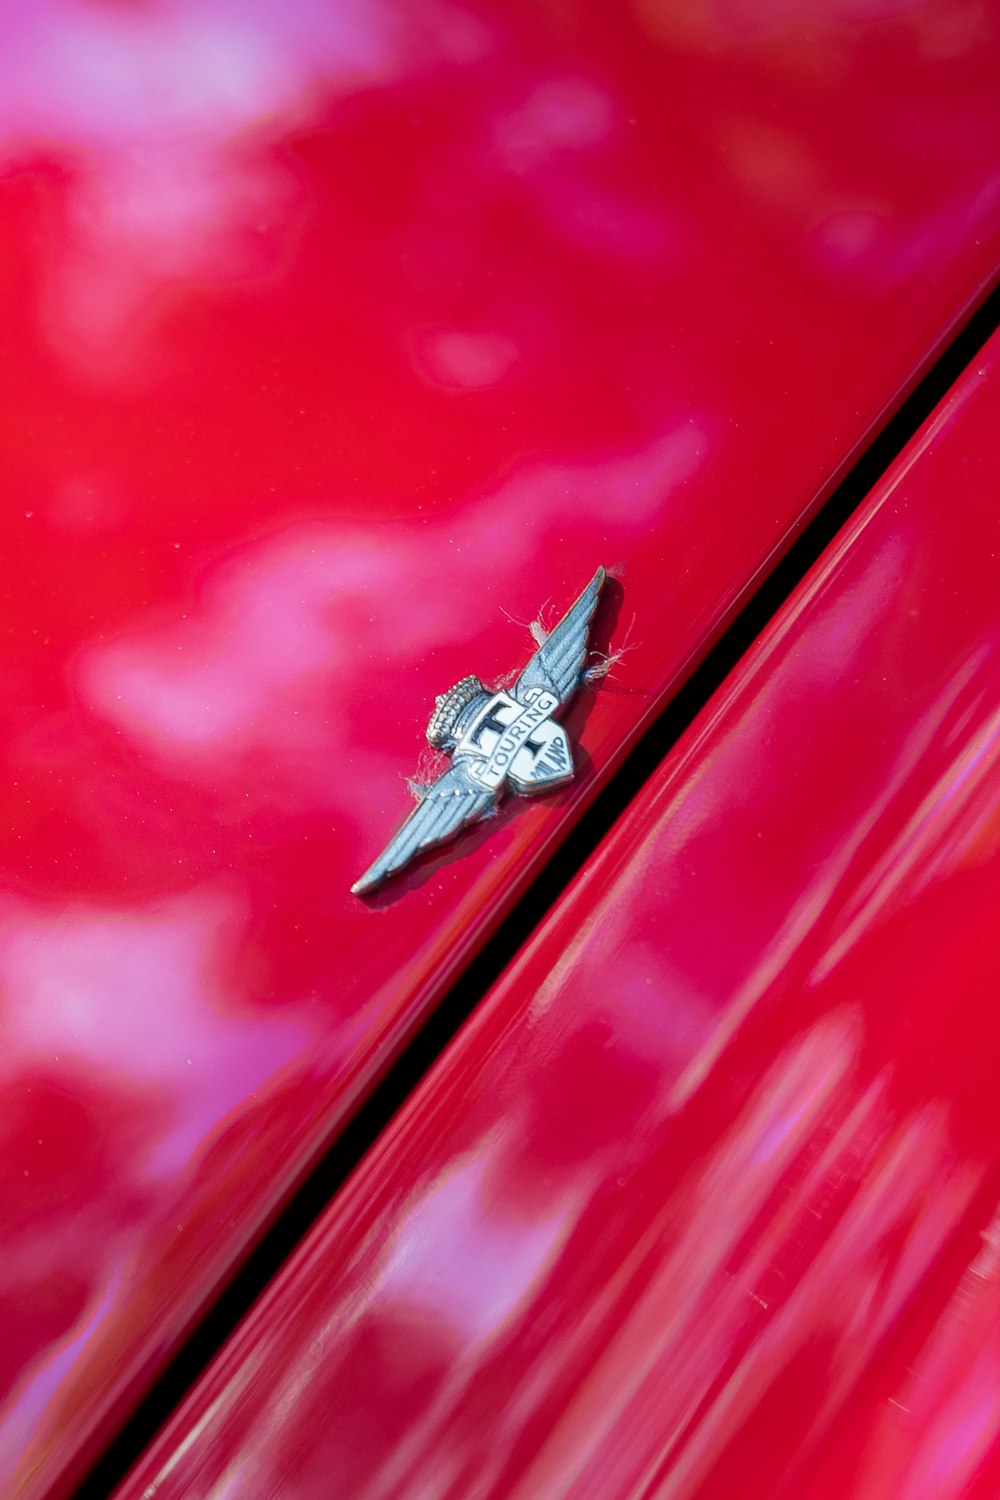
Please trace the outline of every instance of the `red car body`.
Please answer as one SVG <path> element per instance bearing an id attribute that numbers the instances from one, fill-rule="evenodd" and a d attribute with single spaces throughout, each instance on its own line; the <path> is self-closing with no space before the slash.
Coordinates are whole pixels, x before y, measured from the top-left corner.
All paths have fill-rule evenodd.
<path id="1" fill-rule="evenodd" d="M 4 328 L 5 567 L 2 994 L 4 1189 L 0 1484 L 23 1498 L 69 1494 L 320 1156 L 653 719 L 988 289 L 1000 260 L 1000 22 L 971 4 L 616 6 L 169 3 L 159 6 L 54 0 L 3 18 L 0 105 Z M 361 904 L 348 890 L 404 816 L 433 697 L 471 670 L 494 682 L 532 650 L 526 622 L 566 605 L 601 562 L 618 580 L 596 631 L 600 651 L 628 650 L 603 685 L 582 693 L 566 722 L 583 760 L 574 786 L 534 806 L 515 805 Z"/>
<path id="2" fill-rule="evenodd" d="M 996 1091 L 1000 965 L 1000 334 L 996 337 L 674 750 L 322 1220 L 115 1500 L 359 1496 L 382 1500 L 540 1497 L 844 1497 L 962 1500 L 994 1494 L 1000 1467 L 1000 1151 Z"/>

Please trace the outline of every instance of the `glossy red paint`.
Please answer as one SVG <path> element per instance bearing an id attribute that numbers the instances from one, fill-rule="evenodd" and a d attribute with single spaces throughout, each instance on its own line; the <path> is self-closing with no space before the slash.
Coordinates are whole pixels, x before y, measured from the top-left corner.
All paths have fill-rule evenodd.
<path id="1" fill-rule="evenodd" d="M 0 646 L 3 728 L 3 1179 L 0 1488 L 26 1497 L 65 1490 L 387 1060 L 481 941 L 594 788 L 976 297 L 999 263 L 1000 18 L 975 4 L 616 4 L 187 0 L 151 5 L 43 0 L 5 11 L 0 49 L 4 631 Z M 517 622 L 568 602 L 600 561 L 619 566 L 626 600 L 613 640 L 634 645 L 612 681 L 573 711 L 585 772 L 566 795 L 511 811 L 364 907 L 346 892 L 402 817 L 431 698 L 469 670 L 498 675 L 521 662 L 531 643 Z"/>
<path id="2" fill-rule="evenodd" d="M 914 1500 L 974 1494 L 984 1459 L 997 1473 L 1000 1161 L 996 1103 L 1000 911 L 1000 335 L 673 753 L 318 1226 L 118 1499 L 329 1495 L 330 1487 L 371 1500 L 464 1497 L 861 1497 Z"/>

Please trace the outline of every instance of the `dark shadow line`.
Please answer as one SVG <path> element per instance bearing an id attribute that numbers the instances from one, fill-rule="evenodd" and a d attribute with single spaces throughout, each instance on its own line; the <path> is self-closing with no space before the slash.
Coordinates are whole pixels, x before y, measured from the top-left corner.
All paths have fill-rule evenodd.
<path id="1" fill-rule="evenodd" d="M 77 1491 L 77 1500 L 96 1500 L 109 1495 L 129 1471 L 364 1156 L 623 811 L 909 441 L 1000 324 L 1000 284 L 959 331 L 804 529 L 684 684 L 639 739 L 607 786 L 603 788 L 511 911 L 347 1124 L 156 1381 Z"/>

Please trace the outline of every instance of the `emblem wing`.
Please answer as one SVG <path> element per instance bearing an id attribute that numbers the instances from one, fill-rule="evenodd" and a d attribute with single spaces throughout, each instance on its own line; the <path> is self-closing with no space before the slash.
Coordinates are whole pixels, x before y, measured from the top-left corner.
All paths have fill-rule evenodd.
<path id="1" fill-rule="evenodd" d="M 460 761 L 451 766 L 427 791 L 385 850 L 351 889 L 354 894 L 364 894 L 409 862 L 420 851 L 447 841 L 463 827 L 486 816 L 498 801 L 498 791 L 477 786 L 467 775 Z"/>
<path id="2" fill-rule="evenodd" d="M 602 566 L 527 665 L 514 686 L 513 695 L 522 702 L 524 690 L 531 687 L 540 687 L 553 692 L 564 706 L 577 690 L 586 659 L 589 629 L 607 574 Z"/>

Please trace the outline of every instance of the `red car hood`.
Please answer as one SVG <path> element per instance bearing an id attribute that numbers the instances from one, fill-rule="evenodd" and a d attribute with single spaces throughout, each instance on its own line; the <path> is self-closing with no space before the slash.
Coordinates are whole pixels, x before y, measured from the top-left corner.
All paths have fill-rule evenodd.
<path id="1" fill-rule="evenodd" d="M 0 46 L 4 475 L 3 913 L 4 1341 L 0 1472 L 20 1494 L 54 1493 L 85 1465 L 399 1047 L 503 915 L 579 812 L 986 287 L 999 261 L 1000 22 L 947 1 L 911 8 L 597 6 L 175 3 L 153 8 L 64 1 L 10 12 Z M 404 816 L 432 699 L 469 671 L 496 682 L 532 649 L 525 623 L 564 607 L 603 562 L 619 585 L 598 622 L 597 646 L 626 653 L 600 690 L 583 692 L 566 722 L 582 761 L 577 782 L 545 803 L 514 807 L 361 904 L 348 890 Z"/>

